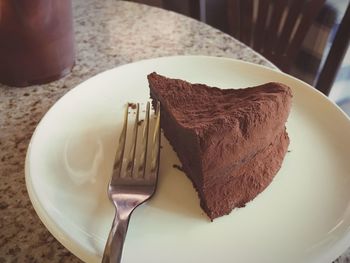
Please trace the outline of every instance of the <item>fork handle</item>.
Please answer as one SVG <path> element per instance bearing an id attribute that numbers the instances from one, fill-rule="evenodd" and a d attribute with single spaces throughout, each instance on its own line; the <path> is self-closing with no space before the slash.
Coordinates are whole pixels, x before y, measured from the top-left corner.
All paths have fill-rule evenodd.
<path id="1" fill-rule="evenodd" d="M 121 259 L 124 242 L 126 235 L 129 222 L 130 214 L 125 217 L 121 218 L 120 217 L 118 212 L 116 212 L 113 222 L 111 230 L 109 234 L 105 248 L 104 253 L 102 260 L 102 263 L 120 263 Z"/>

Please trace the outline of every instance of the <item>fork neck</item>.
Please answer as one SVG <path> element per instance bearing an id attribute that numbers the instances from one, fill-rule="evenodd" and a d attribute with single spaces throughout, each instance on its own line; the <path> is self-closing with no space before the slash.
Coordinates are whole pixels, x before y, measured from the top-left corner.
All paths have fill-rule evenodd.
<path id="1" fill-rule="evenodd" d="M 110 233 L 106 244 L 105 251 L 103 256 L 102 263 L 117 263 L 121 262 L 122 252 L 123 247 L 128 227 L 130 215 L 132 211 L 132 209 L 129 210 L 117 209 L 115 215 Z"/>

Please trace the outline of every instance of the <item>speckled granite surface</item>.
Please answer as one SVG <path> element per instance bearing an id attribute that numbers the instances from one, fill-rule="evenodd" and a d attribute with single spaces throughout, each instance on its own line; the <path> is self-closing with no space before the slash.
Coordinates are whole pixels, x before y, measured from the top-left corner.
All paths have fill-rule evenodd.
<path id="1" fill-rule="evenodd" d="M 61 80 L 45 85 L 40 85 L 24 88 L 11 88 L 0 84 L 0 227 L 0 263 L 5 262 L 81 262 L 77 258 L 58 243 L 42 224 L 31 205 L 25 186 L 24 171 L 24 162 L 27 147 L 33 131 L 40 120 L 51 106 L 68 91 L 79 83 L 96 74 L 119 65 L 147 58 L 171 55 L 196 54 L 230 57 L 272 66 L 262 58 L 230 37 L 206 25 L 180 15 L 159 9 L 133 3 L 107 0 L 74 0 L 77 57 L 76 64 L 71 74 Z M 338 260 L 338 262 L 349 262 L 350 256 L 349 252 Z"/>

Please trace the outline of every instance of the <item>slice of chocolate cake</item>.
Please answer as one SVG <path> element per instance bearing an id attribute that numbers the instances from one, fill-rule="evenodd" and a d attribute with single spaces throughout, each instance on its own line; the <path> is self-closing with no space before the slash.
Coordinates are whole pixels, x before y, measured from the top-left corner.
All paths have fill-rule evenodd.
<path id="1" fill-rule="evenodd" d="M 229 213 L 236 207 L 241 207 L 254 198 L 268 186 L 280 168 L 289 144 L 289 140 L 285 125 L 290 110 L 292 94 L 290 88 L 280 83 L 271 83 L 244 89 L 221 89 L 200 84 L 191 84 L 183 80 L 167 78 L 152 72 L 148 77 L 152 101 L 159 100 L 161 105 L 161 126 L 167 138 L 181 161 L 183 170 L 191 180 L 199 195 L 201 202 L 201 206 L 211 220 L 218 217 Z"/>

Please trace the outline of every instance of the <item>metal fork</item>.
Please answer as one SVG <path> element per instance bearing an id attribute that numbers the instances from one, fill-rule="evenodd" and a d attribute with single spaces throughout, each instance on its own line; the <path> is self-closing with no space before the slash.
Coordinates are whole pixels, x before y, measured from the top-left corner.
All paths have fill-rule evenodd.
<path id="1" fill-rule="evenodd" d="M 136 154 L 137 142 L 139 126 L 139 104 L 136 104 L 136 116 L 132 134 L 130 150 L 125 163 L 124 153 L 127 137 L 128 114 L 129 106 L 126 108 L 123 128 L 119 140 L 119 145 L 116 154 L 112 177 L 108 187 L 108 194 L 109 198 L 114 205 L 116 209 L 115 215 L 105 248 L 102 263 L 119 262 L 121 261 L 123 246 L 128 226 L 130 216 L 135 208 L 150 198 L 155 192 L 157 180 L 159 163 L 160 139 L 160 112 L 159 101 L 156 106 L 154 130 L 152 135 L 151 142 L 149 142 L 150 118 L 150 103 L 148 102 L 146 108 L 140 151 Z"/>

